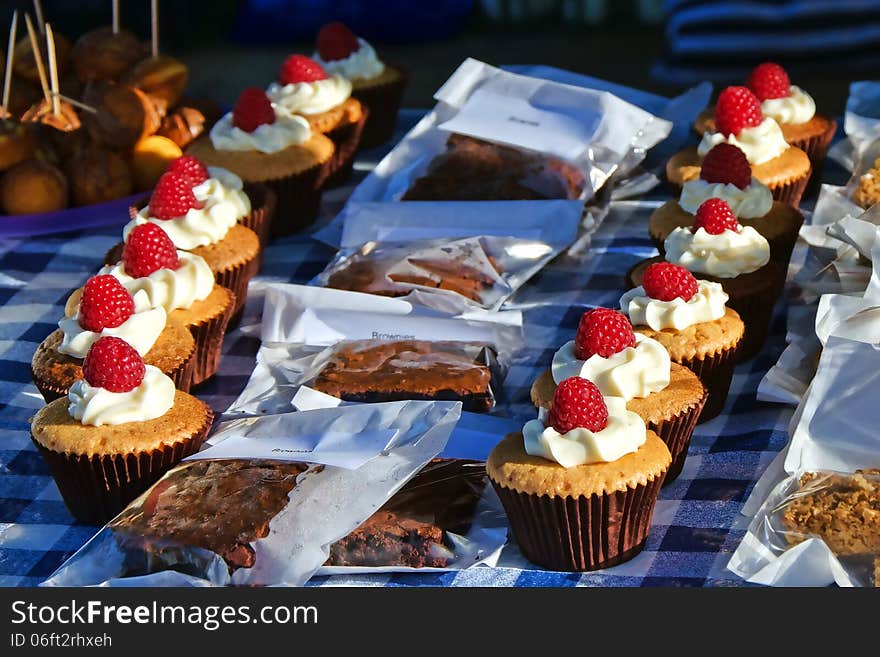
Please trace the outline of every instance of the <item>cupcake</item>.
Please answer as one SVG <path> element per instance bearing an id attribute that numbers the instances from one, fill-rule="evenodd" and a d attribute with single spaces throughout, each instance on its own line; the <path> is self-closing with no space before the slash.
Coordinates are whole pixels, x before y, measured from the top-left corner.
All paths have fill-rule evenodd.
<path id="1" fill-rule="evenodd" d="M 243 190 L 240 179 L 221 168 L 211 168 L 210 172 L 199 160 L 191 156 L 178 159 L 159 180 L 146 206 L 140 209 L 123 229 L 123 239 L 127 241 L 135 228 L 149 223 L 158 227 L 168 235 L 175 249 L 192 252 L 205 260 L 214 274 L 217 284 L 232 291 L 237 298 L 232 317 L 239 317 L 246 300 L 249 281 L 257 272 L 259 266 L 260 242 L 258 234 L 239 221 L 252 213 L 250 202 Z M 111 258 L 110 263 L 119 259 Z"/>
<path id="2" fill-rule="evenodd" d="M 827 151 L 836 131 L 836 121 L 828 117 L 816 113 L 815 101 L 806 91 L 791 83 L 788 75 L 784 68 L 777 63 L 765 62 L 754 68 L 745 84 L 753 92 L 760 102 L 763 115 L 773 119 L 779 124 L 784 138 L 789 144 L 804 151 L 810 159 L 814 176 L 820 172 Z M 695 122 L 694 128 L 701 136 L 706 132 L 714 132 L 716 128 L 714 111 L 708 110 L 699 115 Z"/>
<path id="3" fill-rule="evenodd" d="M 811 173 L 810 159 L 804 151 L 787 143 L 778 124 L 773 118 L 763 116 L 759 99 L 746 87 L 727 87 L 720 94 L 714 110 L 716 130 L 704 134 L 698 146 L 689 148 L 672 156 L 666 165 L 666 178 L 673 186 L 680 187 L 684 182 L 698 178 L 702 159 L 718 143 L 728 143 L 736 146 L 744 152 L 752 169 L 752 175 L 769 188 L 775 200 L 797 207 Z"/>
<path id="4" fill-rule="evenodd" d="M 143 292 L 150 307 L 164 309 L 170 317 L 184 325 L 191 333 L 195 341 L 195 355 L 191 385 L 198 385 L 213 376 L 219 366 L 223 337 L 235 306 L 235 295 L 229 289 L 216 284 L 213 272 L 204 259 L 193 253 L 176 249 L 165 231 L 151 222 L 133 228 L 125 243 L 120 262 L 102 268 L 99 273 L 113 275 L 132 295 Z"/>
<path id="5" fill-rule="evenodd" d="M 598 308 L 582 314 L 575 339 L 563 345 L 554 355 L 551 367 L 536 380 L 531 389 L 531 397 L 536 406 L 550 410 L 558 384 L 573 376 L 586 378 L 596 384 L 603 395 L 623 398 L 628 410 L 637 413 L 647 425 L 668 447 L 672 460 L 665 481 L 672 481 L 679 474 L 684 464 L 693 431 L 706 400 L 706 392 L 697 375 L 687 368 L 671 361 L 669 353 L 661 343 L 644 335 L 635 333 L 627 317 L 614 309 Z"/>
<path id="6" fill-rule="evenodd" d="M 361 136 L 361 148 L 368 148 L 384 144 L 392 138 L 408 75 L 402 68 L 390 65 L 379 59 L 373 47 L 365 40 L 353 34 L 349 28 L 340 22 L 332 22 L 322 27 L 317 36 L 314 60 L 331 75 L 342 75 L 352 83 L 352 97 L 356 98 L 370 111 Z"/>
<path id="7" fill-rule="evenodd" d="M 58 323 L 59 328 L 54 331 L 39 345 L 32 358 L 31 367 L 32 379 L 47 403 L 66 395 L 72 384 L 82 376 L 83 360 L 92 344 L 104 336 L 120 337 L 133 347 L 147 364 L 169 377 L 178 389 L 189 391 L 195 359 L 195 345 L 193 337 L 184 325 L 167 315 L 165 309 L 151 307 L 146 294 L 141 291 L 133 295 L 112 276 L 100 275 L 88 279 L 81 292 L 71 296 L 64 317 Z"/>
<path id="8" fill-rule="evenodd" d="M 650 529 L 654 507 L 671 461 L 671 455 L 665 444 L 621 398 L 602 395 L 596 385 L 582 378 L 574 377 L 561 382 L 554 394 L 550 411 L 540 410 L 538 419 L 527 422 L 520 433 L 509 434 L 491 450 L 486 463 L 487 474 L 504 507 L 512 532 L 521 551 L 534 564 L 557 571 L 587 571 L 614 566 L 633 558 L 643 549 Z"/>
<path id="9" fill-rule="evenodd" d="M 333 141 L 335 149 L 325 185 L 335 186 L 345 182 L 352 172 L 355 156 L 369 112 L 356 98 L 351 97 L 352 83 L 342 75 L 328 76 L 327 72 L 315 61 L 303 55 L 293 54 L 284 61 L 278 75 L 278 81 L 270 84 L 267 94 L 278 112 L 284 112 L 293 116 L 301 116 L 307 120 L 312 131 L 325 135 Z"/>
<path id="10" fill-rule="evenodd" d="M 664 242 L 665 260 L 684 267 L 702 279 L 720 283 L 728 297 L 728 306 L 737 312 L 745 325 L 745 335 L 738 351 L 737 360 L 749 359 L 759 352 L 766 339 L 774 305 L 784 283 L 786 269 L 770 259 L 769 242 L 752 227 L 740 225 L 728 204 L 719 198 L 707 199 L 697 210 L 693 225 L 689 228 L 680 227 L 673 230 Z M 633 266 L 626 275 L 629 288 L 641 286 L 646 268 L 653 263 L 663 261 L 663 257 L 645 259 Z"/>
<path id="11" fill-rule="evenodd" d="M 263 183 L 273 190 L 277 197 L 276 212 L 271 225 L 270 236 L 276 237 L 293 233 L 310 225 L 319 215 L 322 186 L 330 169 L 336 148 L 329 138 L 311 129 L 307 120 L 300 116 L 277 112 L 262 89 L 252 87 L 245 89 L 239 97 L 232 111 L 219 119 L 208 135 L 200 137 L 187 148 L 186 153 L 195 156 L 206 165 L 222 167 L 233 172 L 247 184 Z"/>
<path id="12" fill-rule="evenodd" d="M 686 367 L 696 374 L 707 391 L 707 399 L 697 423 L 704 422 L 718 415 L 723 408 L 732 378 L 737 351 L 745 332 L 745 326 L 736 311 L 725 306 L 728 298 L 720 283 L 696 279 L 685 267 L 665 262 L 656 262 L 645 269 L 642 285 L 628 291 L 621 297 L 620 308 L 629 318 L 636 332 L 659 342 L 668 352 L 672 362 Z"/>
<path id="13" fill-rule="evenodd" d="M 154 366 L 146 365 L 134 348 L 120 337 L 104 336 L 93 343 L 83 362 L 83 377 L 74 382 L 67 395 L 46 405 L 31 419 L 31 436 L 36 447 L 45 460 L 67 507 L 79 521 L 101 525 L 110 519 L 184 457 L 196 452 L 206 437 L 213 421 L 213 412 L 203 401 L 175 388 L 173 381 Z"/>
<path id="14" fill-rule="evenodd" d="M 664 240 L 675 228 L 692 226 L 697 207 L 710 198 L 720 198 L 728 203 L 741 225 L 754 227 L 769 242 L 771 259 L 787 267 L 804 218 L 800 211 L 779 201 L 774 201 L 769 188 L 751 175 L 751 168 L 745 155 L 737 146 L 721 143 L 712 148 L 703 159 L 698 178 L 684 183 L 678 200 L 670 200 L 652 213 L 649 222 L 649 233 L 662 256 Z"/>

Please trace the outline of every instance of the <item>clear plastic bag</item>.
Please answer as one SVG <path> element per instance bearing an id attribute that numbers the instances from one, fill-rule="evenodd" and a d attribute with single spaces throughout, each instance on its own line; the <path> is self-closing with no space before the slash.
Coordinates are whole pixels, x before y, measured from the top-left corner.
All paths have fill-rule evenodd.
<path id="1" fill-rule="evenodd" d="M 132 503 L 55 572 L 44 584 L 53 586 L 110 585 L 118 584 L 159 585 L 193 581 L 219 585 L 303 585 L 327 559 L 330 545 L 348 535 L 387 502 L 410 478 L 443 450 L 460 415 L 460 403 L 409 401 L 385 404 L 361 405 L 236 420 L 223 423 L 211 438 L 211 446 L 178 465 Z"/>
<path id="2" fill-rule="evenodd" d="M 480 461 L 438 458 L 433 460 L 417 474 L 375 514 L 356 530 L 331 546 L 329 559 L 317 574 L 349 574 L 355 572 L 382 572 L 416 570 L 444 570 L 461 569 L 496 559 L 506 540 L 507 524 L 503 508 L 488 481 L 484 463 Z"/>

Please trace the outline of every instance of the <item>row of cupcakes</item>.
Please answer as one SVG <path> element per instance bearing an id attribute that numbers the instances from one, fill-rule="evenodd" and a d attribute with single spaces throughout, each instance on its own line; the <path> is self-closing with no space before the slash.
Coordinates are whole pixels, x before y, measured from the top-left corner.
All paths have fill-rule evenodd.
<path id="1" fill-rule="evenodd" d="M 388 141 L 393 131 L 406 80 L 403 70 L 383 62 L 369 43 L 353 34 L 344 24 L 336 22 L 325 25 L 317 35 L 317 49 L 313 56 L 292 53 L 281 65 L 276 79 L 265 88 L 249 87 L 241 92 L 232 110 L 216 123 L 209 134 L 191 144 L 187 152 L 207 163 L 229 169 L 249 183 L 265 183 L 277 193 L 279 210 L 271 235 L 280 236 L 305 228 L 318 216 L 322 190 L 343 183 L 351 173 L 358 148 Z"/>
<path id="2" fill-rule="evenodd" d="M 675 188 L 698 177 L 703 158 L 716 144 L 725 143 L 736 146 L 744 152 L 756 178 L 770 189 L 774 199 L 797 208 L 811 176 L 819 172 L 836 130 L 836 121 L 816 112 L 815 102 L 807 92 L 791 82 L 785 69 L 776 63 L 766 62 L 753 69 L 745 86 L 729 86 L 721 91 L 713 108 L 705 110 L 696 119 L 694 129 L 701 137 L 699 144 L 673 155 L 666 165 L 666 178 Z"/>

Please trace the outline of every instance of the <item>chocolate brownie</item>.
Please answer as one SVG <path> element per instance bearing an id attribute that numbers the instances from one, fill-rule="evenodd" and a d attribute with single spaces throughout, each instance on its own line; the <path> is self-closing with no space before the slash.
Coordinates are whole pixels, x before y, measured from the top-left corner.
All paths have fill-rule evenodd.
<path id="1" fill-rule="evenodd" d="M 157 565 L 186 571 L 186 564 L 191 564 L 192 548 L 201 548 L 223 557 L 230 573 L 240 568 L 249 568 L 254 565 L 255 555 L 251 542 L 268 535 L 270 521 L 288 504 L 288 496 L 296 484 L 297 477 L 308 468 L 306 464 L 274 461 L 217 460 L 196 460 L 171 472 L 150 489 L 142 505 L 130 507 L 109 524 L 128 557 L 127 576 L 156 571 Z"/>
<path id="2" fill-rule="evenodd" d="M 468 343 L 439 341 L 435 342 L 409 340 L 382 342 L 365 340 L 341 343 L 329 356 L 312 385 L 315 389 L 348 401 L 365 402 L 378 402 L 416 399 L 461 401 L 465 410 L 481 412 L 490 410 L 494 403 L 492 391 L 493 372 L 490 365 L 494 360 L 494 353 L 487 346 Z"/>
<path id="3" fill-rule="evenodd" d="M 453 133 L 447 141 L 446 150 L 431 160 L 425 175 L 415 180 L 403 195 L 402 200 L 533 200 L 578 198 L 584 186 L 583 176 L 576 168 L 561 159 Z"/>
<path id="4" fill-rule="evenodd" d="M 465 240 L 441 246 L 433 246 L 420 249 L 392 247 L 380 251 L 372 250 L 358 252 L 350 257 L 328 277 L 327 287 L 394 297 L 407 295 L 415 286 L 452 291 L 481 304 L 485 295 L 497 282 L 486 268 L 491 266 L 498 273 L 498 264 L 491 255 L 486 254 L 479 242 Z"/>
<path id="5" fill-rule="evenodd" d="M 786 540 L 791 544 L 799 543 L 812 535 L 820 537 L 837 556 L 880 555 L 880 470 L 865 470 L 850 474 L 826 473 L 806 473 L 801 476 L 799 489 L 782 505 L 782 523 L 786 532 Z"/>
<path id="6" fill-rule="evenodd" d="M 335 566 L 376 566 L 445 567 L 453 555 L 448 533 L 464 535 L 470 528 L 477 503 L 487 484 L 485 466 L 482 462 L 463 460 L 435 459 L 418 473 L 376 513 L 345 538 L 333 544 L 326 565 Z"/>

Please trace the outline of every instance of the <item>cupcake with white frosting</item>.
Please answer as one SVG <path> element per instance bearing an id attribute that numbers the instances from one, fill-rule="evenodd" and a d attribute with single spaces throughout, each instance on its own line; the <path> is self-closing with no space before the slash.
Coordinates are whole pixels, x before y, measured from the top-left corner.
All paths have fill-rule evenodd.
<path id="1" fill-rule="evenodd" d="M 605 396 L 623 399 L 628 410 L 635 412 L 666 444 L 672 455 L 672 463 L 666 481 L 674 480 L 683 467 L 693 430 L 705 404 L 706 392 L 698 377 L 689 369 L 672 361 L 666 348 L 658 341 L 634 331 L 629 319 L 619 311 L 605 308 L 597 308 L 583 313 L 574 340 L 567 342 L 555 353 L 550 367 L 536 380 L 531 389 L 531 398 L 537 407 L 550 411 L 556 389 L 561 382 L 572 377 L 581 377 L 593 382 Z"/>
<path id="2" fill-rule="evenodd" d="M 728 297 L 727 305 L 738 313 L 745 325 L 745 336 L 739 348 L 737 358 L 743 360 L 756 355 L 765 342 L 774 305 L 784 285 L 786 268 L 771 259 L 769 242 L 753 227 L 740 225 L 727 201 L 711 197 L 697 209 L 692 226 L 675 228 L 667 237 L 664 243 L 665 256 L 646 259 L 632 267 L 626 277 L 629 288 L 642 286 L 646 269 L 652 264 L 664 260 L 682 266 L 701 279 L 719 283 Z"/>
<path id="3" fill-rule="evenodd" d="M 83 377 L 74 382 L 66 396 L 57 399 L 40 409 L 31 421 L 31 439 L 47 463 L 68 509 L 79 521 L 101 524 L 110 519 L 184 457 L 197 451 L 206 437 L 213 419 L 213 412 L 207 404 L 175 387 L 174 382 L 154 366 L 146 365 L 136 349 L 120 337 L 102 336 L 90 346 L 83 363 Z"/>
<path id="4" fill-rule="evenodd" d="M 744 324 L 734 309 L 726 307 L 728 296 L 720 283 L 698 279 L 684 267 L 666 262 L 655 262 L 646 268 L 641 285 L 626 292 L 620 299 L 620 310 L 629 317 L 636 333 L 658 342 L 664 346 L 672 361 L 688 368 L 699 377 L 707 391 L 707 400 L 699 419 L 701 423 L 715 417 L 723 408 L 732 378 L 737 351 L 745 332 Z"/>
<path id="5" fill-rule="evenodd" d="M 612 566 L 631 559 L 643 549 L 650 529 L 654 506 L 673 459 L 666 445 L 628 405 L 624 398 L 603 394 L 597 385 L 582 377 L 572 377 L 559 382 L 546 409 L 540 409 L 537 419 L 527 422 L 521 432 L 508 435 L 491 451 L 487 460 L 487 473 L 505 509 L 513 534 L 522 553 L 531 561 L 545 568 L 564 571 L 588 571 Z"/>
<path id="6" fill-rule="evenodd" d="M 404 69 L 384 61 L 369 42 L 355 34 L 341 22 L 332 22 L 323 26 L 317 34 L 316 51 L 312 58 L 331 75 L 341 75 L 349 80 L 352 86 L 351 94 L 370 111 L 361 138 L 361 146 L 369 148 L 389 141 L 393 134 L 407 79 Z"/>
<path id="7" fill-rule="evenodd" d="M 750 89 L 740 86 L 726 87 L 720 94 L 714 109 L 715 129 L 704 133 L 698 147 L 686 149 L 672 156 L 666 166 L 666 177 L 675 187 L 699 177 L 702 160 L 713 147 L 721 143 L 737 146 L 745 155 L 752 169 L 752 175 L 769 188 L 775 200 L 797 207 L 812 172 L 810 159 L 803 150 L 787 142 L 779 125 L 775 119 L 764 115 L 760 101 Z"/>

